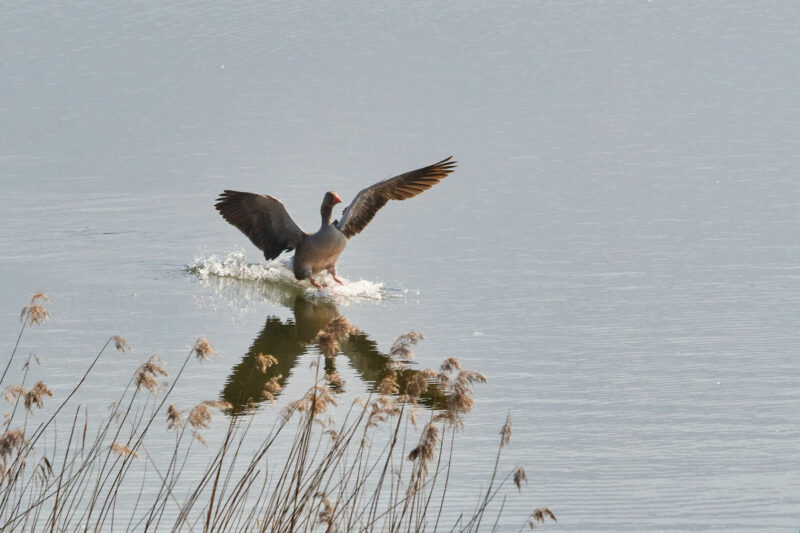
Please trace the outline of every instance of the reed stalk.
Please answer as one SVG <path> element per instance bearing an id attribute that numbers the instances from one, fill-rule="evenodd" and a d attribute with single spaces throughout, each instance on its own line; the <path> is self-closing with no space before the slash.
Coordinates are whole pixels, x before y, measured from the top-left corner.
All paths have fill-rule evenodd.
<path id="1" fill-rule="evenodd" d="M 195 342 L 170 382 L 159 382 L 168 375 L 160 360 L 151 357 L 137 369 L 106 416 L 90 423 L 86 408 L 65 409 L 99 365 L 111 342 L 122 353 L 131 349 L 122 337 L 110 336 L 93 357 L 78 382 L 52 410 L 39 414 L 52 394 L 43 380 L 28 386 L 31 358 L 23 367 L 17 385 L 8 386 L 5 394 L 11 405 L 0 440 L 0 532 L 21 529 L 74 530 L 159 530 L 168 525 L 174 531 L 436 531 L 443 520 L 451 477 L 457 465 L 453 446 L 473 405 L 473 385 L 486 381 L 481 374 L 463 369 L 456 358 L 446 359 L 439 371 L 422 371 L 401 390 L 394 375 L 389 375 L 365 401 L 338 408 L 333 374 L 322 372 L 326 357 L 332 363 L 342 342 L 357 330 L 339 316 L 319 333 L 322 344 L 313 381 L 304 396 L 287 404 L 266 435 L 256 436 L 252 418 L 232 416 L 232 405 L 211 399 L 183 412 L 173 404 L 165 409 L 179 381 L 187 372 L 193 355 L 203 362 L 217 353 L 204 338 Z M 502 488 L 512 482 L 521 491 L 527 476 L 519 467 L 501 476 L 501 453 L 511 439 L 510 416 L 503 428 L 488 483 L 473 511 L 455 520 L 452 530 L 479 531 L 491 506 L 497 512 L 491 528 L 496 531 L 506 510 L 506 497 L 501 498 L 499 508 L 493 506 Z M 42 305 L 46 297 L 38 294 L 22 312 L 23 324 L 0 381 L 6 378 L 27 326 L 43 323 L 49 315 Z M 421 430 L 416 430 L 416 401 L 432 385 L 446 398 L 441 409 L 431 411 Z M 400 336 L 392 348 L 398 367 L 410 364 L 410 346 L 425 338 L 417 331 Z M 175 437 L 174 444 L 154 455 L 148 444 L 162 415 Z M 213 448 L 196 446 L 219 411 L 226 414 L 229 423 Z M 537 527 L 556 518 L 550 509 L 542 506 L 531 513 L 522 526 Z M 188 469 L 187 464 L 198 453 L 207 457 L 206 469 Z M 121 494 L 135 492 L 134 500 L 122 506 Z M 43 421 L 29 432 L 29 425 L 43 414 Z M 268 382 L 270 395 L 278 395 L 280 390 Z"/>

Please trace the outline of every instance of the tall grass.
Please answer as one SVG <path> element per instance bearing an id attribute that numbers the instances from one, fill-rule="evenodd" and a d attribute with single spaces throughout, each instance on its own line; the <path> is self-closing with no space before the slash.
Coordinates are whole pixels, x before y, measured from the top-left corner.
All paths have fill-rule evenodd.
<path id="1" fill-rule="evenodd" d="M 520 491 L 528 478 L 521 467 L 502 475 L 498 470 L 500 455 L 512 436 L 511 418 L 507 419 L 498 436 L 498 449 L 490 479 L 480 491 L 476 488 L 477 503 L 448 525 L 441 520 L 455 463 L 453 444 L 473 405 L 473 385 L 486 381 L 481 374 L 463 368 L 455 357 L 445 360 L 439 369 L 420 372 L 401 389 L 395 375 L 390 373 L 369 398 L 335 410 L 337 399 L 330 387 L 337 377 L 324 374 L 323 357 L 335 357 L 340 343 L 356 330 L 339 316 L 319 333 L 321 352 L 315 366 L 315 381 L 302 397 L 286 405 L 268 432 L 252 430 L 253 417 L 230 416 L 220 444 L 213 449 L 199 445 L 217 410 L 230 411 L 230 403 L 207 400 L 186 410 L 168 402 L 192 358 L 207 359 L 216 353 L 206 339 L 197 340 L 170 382 L 162 361 L 154 356 L 139 365 L 104 418 L 91 418 L 86 408 L 69 404 L 110 346 L 124 353 L 131 348 L 122 336 L 109 337 L 75 386 L 38 425 L 36 412 L 52 402 L 52 393 L 44 382 L 27 383 L 31 365 L 39 362 L 32 356 L 22 364 L 17 383 L 5 387 L 9 407 L 0 441 L 0 530 L 96 531 L 100 530 L 259 531 L 461 531 L 496 530 L 504 508 L 501 490 L 512 482 Z M 50 316 L 43 306 L 46 296 L 38 293 L 23 310 L 21 330 L 4 372 L 6 378 L 25 329 L 45 322 Z M 418 398 L 434 385 L 445 397 L 443 409 L 427 411 L 423 421 L 415 407 Z M 399 370 L 412 355 L 410 347 L 423 337 L 412 331 L 398 339 L 392 348 Z M 156 455 L 147 447 L 156 422 L 175 434 L 169 450 L 160 445 Z M 536 508 L 520 525 L 532 527 L 556 518 L 548 508 Z M 273 399 L 279 387 L 275 379 L 266 383 L 263 397 Z M 265 354 L 257 367 L 264 373 L 276 360 Z M 206 461 L 205 468 L 190 468 L 200 454 Z"/>

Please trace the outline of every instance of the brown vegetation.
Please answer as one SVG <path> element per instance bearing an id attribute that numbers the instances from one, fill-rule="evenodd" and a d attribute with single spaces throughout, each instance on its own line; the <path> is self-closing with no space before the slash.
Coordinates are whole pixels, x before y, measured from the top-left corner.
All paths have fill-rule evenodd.
<path id="1" fill-rule="evenodd" d="M 159 379 L 169 377 L 162 361 L 155 355 L 140 365 L 104 420 L 91 424 L 86 409 L 77 406 L 71 415 L 65 408 L 111 343 L 122 353 L 132 349 L 124 338 L 112 335 L 97 354 L 78 383 L 40 425 L 28 422 L 53 394 L 43 380 L 26 389 L 30 360 L 23 365 L 20 383 L 6 387 L 5 400 L 11 405 L 0 440 L 0 530 L 103 530 L 118 526 L 131 530 L 166 529 L 196 531 L 435 531 L 439 525 L 453 463 L 453 443 L 473 405 L 473 384 L 486 382 L 484 375 L 463 368 L 456 358 L 448 358 L 437 371 L 421 371 L 400 390 L 394 373 L 386 377 L 369 399 L 354 402 L 349 408 L 332 410 L 338 404 L 332 390 L 342 380 L 334 371 L 321 375 L 321 362 L 316 363 L 316 381 L 301 398 L 285 405 L 274 427 L 266 434 L 251 434 L 252 417 L 228 417 L 228 427 L 217 450 L 196 451 L 191 443 L 204 440 L 199 431 L 210 427 L 217 411 L 231 411 L 229 402 L 205 400 L 184 413 L 174 403 L 164 406 L 193 356 L 205 361 L 217 352 L 202 337 L 193 346 L 170 383 Z M 519 491 L 528 478 L 520 466 L 496 483 L 500 452 L 511 440 L 511 416 L 501 430 L 497 456 L 488 486 L 470 515 L 462 515 L 451 530 L 478 531 L 488 507 L 496 502 L 500 489 L 511 479 Z M 445 393 L 446 406 L 430 415 L 411 450 L 405 447 L 416 424 L 416 401 L 432 385 Z M 340 316 L 318 333 L 322 355 L 332 357 L 341 341 L 356 330 Z M 165 416 L 168 430 L 174 430 L 175 446 L 152 457 L 145 445 L 155 422 Z M 47 297 L 38 293 L 23 310 L 21 336 L 26 327 L 41 324 L 50 314 L 41 306 Z M 391 349 L 401 368 L 412 355 L 409 346 L 425 337 L 416 331 L 401 336 Z M 525 523 L 532 528 L 556 517 L 550 508 L 535 508 Z M 206 470 L 186 470 L 185 464 L 192 453 L 208 453 Z M 272 400 L 281 387 L 275 377 L 265 385 L 263 396 Z M 271 355 L 259 354 L 257 368 L 262 372 L 277 362 Z M 249 457 L 241 454 L 245 439 L 260 439 Z M 179 481 L 194 475 L 188 495 L 176 490 Z M 120 504 L 121 494 L 139 486 L 137 499 Z M 149 471 L 131 467 L 146 460 Z M 17 349 L 15 344 L 5 374 Z"/>

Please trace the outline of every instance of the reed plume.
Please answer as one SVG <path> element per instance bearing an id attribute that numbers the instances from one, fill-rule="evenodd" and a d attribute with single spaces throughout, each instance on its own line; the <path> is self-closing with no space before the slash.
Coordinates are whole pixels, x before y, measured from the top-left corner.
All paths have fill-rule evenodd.
<path id="1" fill-rule="evenodd" d="M 183 427 L 183 416 L 181 412 L 174 403 L 169 405 L 167 412 L 167 429 L 178 429 Z"/>
<path id="2" fill-rule="evenodd" d="M 441 364 L 440 368 L 442 372 L 449 372 L 456 371 L 461 369 L 460 361 L 454 357 L 449 357 Z"/>
<path id="3" fill-rule="evenodd" d="M 317 336 L 315 340 L 320 350 L 326 358 L 333 358 L 338 353 L 340 346 L 339 342 L 332 334 L 321 331 Z"/>
<path id="4" fill-rule="evenodd" d="M 438 427 L 432 422 L 428 422 L 423 429 L 418 445 L 412 449 L 408 456 L 409 461 L 418 461 L 419 466 L 424 472 L 428 471 L 429 462 L 435 457 L 436 444 L 438 440 Z"/>
<path id="5" fill-rule="evenodd" d="M 340 339 L 345 339 L 351 335 L 359 333 L 361 331 L 349 322 L 344 316 L 338 316 L 330 321 L 326 326 L 325 331 Z"/>
<path id="6" fill-rule="evenodd" d="M 138 453 L 127 446 L 120 443 L 114 442 L 111 446 L 111 450 L 120 456 L 131 456 L 135 458 L 139 457 Z"/>
<path id="7" fill-rule="evenodd" d="M 512 433 L 512 422 L 510 414 L 508 414 L 505 423 L 501 429 L 500 433 L 501 437 L 501 441 L 500 444 L 501 448 L 509 444 Z"/>
<path id="8" fill-rule="evenodd" d="M 338 405 L 336 400 L 328 386 L 324 383 L 320 383 L 314 387 L 312 396 L 311 397 L 312 402 L 311 405 L 314 413 L 323 413 L 327 411 L 328 407 Z"/>
<path id="9" fill-rule="evenodd" d="M 382 379 L 377 388 L 378 393 L 385 396 L 394 395 L 399 392 L 399 385 L 397 381 L 397 375 L 393 370 L 389 374 Z"/>
<path id="10" fill-rule="evenodd" d="M 414 354 L 408 346 L 417 344 L 420 340 L 424 340 L 425 336 L 421 332 L 412 330 L 398 337 L 390 348 L 390 355 L 404 359 L 410 359 L 414 357 Z"/>
<path id="11" fill-rule="evenodd" d="M 7 388 L 4 398 L 7 402 L 13 404 L 21 397 L 25 394 L 25 389 L 20 385 L 12 385 Z"/>
<path id="12" fill-rule="evenodd" d="M 303 398 L 289 402 L 281 411 L 281 417 L 284 423 L 288 421 L 295 413 L 302 413 L 306 411 L 308 407 L 308 402 L 305 395 Z"/>
<path id="13" fill-rule="evenodd" d="M 190 412 L 188 418 L 188 422 L 194 429 L 206 429 L 210 427 L 210 423 L 212 418 L 210 409 L 215 408 L 219 410 L 231 409 L 232 405 L 227 402 L 208 400 L 196 405 Z"/>
<path id="14" fill-rule="evenodd" d="M 393 399 L 387 395 L 381 395 L 369 404 L 369 412 L 365 429 L 375 427 L 384 422 L 390 417 L 398 415 L 402 412 L 401 406 Z"/>
<path id="15" fill-rule="evenodd" d="M 344 383 L 340 375 L 337 370 L 333 370 L 325 374 L 324 378 L 330 386 L 340 389 L 344 387 Z"/>
<path id="16" fill-rule="evenodd" d="M 29 302 L 29 306 L 35 303 L 36 301 L 41 300 L 49 302 L 50 300 L 46 293 L 42 292 L 36 292 L 31 298 Z"/>
<path id="17" fill-rule="evenodd" d="M 271 354 L 267 354 L 259 353 L 256 357 L 256 365 L 262 373 L 266 374 L 267 369 L 274 365 L 278 363 L 277 359 Z"/>
<path id="18" fill-rule="evenodd" d="M 124 353 L 125 352 L 130 351 L 131 348 L 127 340 L 122 337 L 118 335 L 114 335 L 112 338 L 115 344 L 115 348 L 119 351 Z"/>
<path id="19" fill-rule="evenodd" d="M 262 396 L 269 401 L 275 403 L 275 396 L 282 388 L 278 380 L 283 376 L 280 374 L 272 377 L 265 384 L 262 392 Z"/>
<path id="20" fill-rule="evenodd" d="M 25 434 L 23 430 L 19 429 L 12 430 L 8 430 L 0 436 L 0 457 L 4 460 L 12 455 L 14 451 L 22 447 L 25 442 Z"/>
<path id="21" fill-rule="evenodd" d="M 534 510 L 531 514 L 529 518 L 528 524 L 531 530 L 537 528 L 537 523 L 544 524 L 547 517 L 549 517 L 552 521 L 557 522 L 556 516 L 554 514 L 550 509 L 545 507 L 546 508 L 538 508 Z"/>
<path id="22" fill-rule="evenodd" d="M 0 385 L 5 379 L 5 378 L 14 358 L 21 339 L 26 327 L 46 322 L 50 317 L 49 312 L 38 301 L 50 301 L 45 293 L 37 292 L 31 298 L 28 305 L 21 310 L 20 317 L 22 324 L 18 335 L 10 356 L 0 379 Z"/>
<path id="23" fill-rule="evenodd" d="M 406 383 L 405 388 L 405 395 L 404 400 L 416 404 L 419 397 L 426 393 L 428 390 L 430 382 L 435 378 L 436 374 L 433 370 L 427 369 L 414 373 Z"/>
<path id="24" fill-rule="evenodd" d="M 25 322 L 27 320 L 28 325 L 34 325 L 41 324 L 49 320 L 50 316 L 49 311 L 41 304 L 36 302 L 43 301 L 48 302 L 50 301 L 46 294 L 41 292 L 39 292 L 34 294 L 30 300 L 28 305 L 22 308 L 20 315 L 21 321 Z"/>
<path id="25" fill-rule="evenodd" d="M 518 466 L 514 471 L 513 481 L 518 490 L 521 491 L 521 486 L 524 481 L 527 485 L 527 476 L 524 468 Z"/>
<path id="26" fill-rule="evenodd" d="M 358 333 L 360 330 L 351 324 L 343 316 L 338 316 L 330 321 L 317 335 L 315 340 L 320 350 L 326 358 L 333 358 L 338 352 L 340 348 L 341 342 L 345 341 L 350 335 Z"/>
<path id="27" fill-rule="evenodd" d="M 146 388 L 150 393 L 155 395 L 159 386 L 158 376 L 167 376 L 168 374 L 162 365 L 163 361 L 156 355 L 152 355 L 146 362 L 138 367 L 135 377 L 135 384 L 137 388 Z"/>
<path id="28" fill-rule="evenodd" d="M 445 395 L 446 408 L 443 412 L 436 415 L 435 419 L 444 420 L 457 427 L 464 427 L 463 417 L 471 411 L 474 403 L 473 398 L 474 392 L 472 386 L 476 383 L 485 383 L 486 379 L 484 375 L 474 371 L 461 368 L 460 362 L 455 358 L 449 358 L 442 366 L 442 371 L 436 375 L 438 387 Z M 456 369 L 460 369 L 455 377 L 451 375 Z"/>
<path id="29" fill-rule="evenodd" d="M 45 383 L 41 381 L 39 381 L 24 394 L 24 407 L 31 413 L 33 405 L 41 409 L 44 405 L 44 397 L 53 397 L 53 394 Z"/>
<path id="30" fill-rule="evenodd" d="M 196 356 L 198 360 L 203 361 L 207 361 L 217 353 L 214 349 L 210 344 L 206 338 L 200 337 L 196 342 L 193 348 L 193 352 Z"/>

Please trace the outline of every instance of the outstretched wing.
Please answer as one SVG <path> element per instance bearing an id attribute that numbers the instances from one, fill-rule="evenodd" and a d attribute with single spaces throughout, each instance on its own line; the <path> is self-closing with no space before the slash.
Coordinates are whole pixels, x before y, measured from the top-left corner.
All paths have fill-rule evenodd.
<path id="1" fill-rule="evenodd" d="M 337 227 L 349 238 L 361 232 L 373 218 L 379 209 L 385 205 L 389 200 L 404 200 L 413 197 L 430 188 L 453 171 L 456 165 L 451 156 L 435 164 L 399 175 L 379 182 L 359 192 L 343 213 L 342 219 L 337 223 Z"/>
<path id="2" fill-rule="evenodd" d="M 225 190 L 217 200 L 215 207 L 227 221 L 238 228 L 250 239 L 253 244 L 263 251 L 266 259 L 274 259 L 284 250 L 292 250 L 305 239 L 306 234 L 292 219 L 281 202 L 271 196 L 239 191 Z"/>

